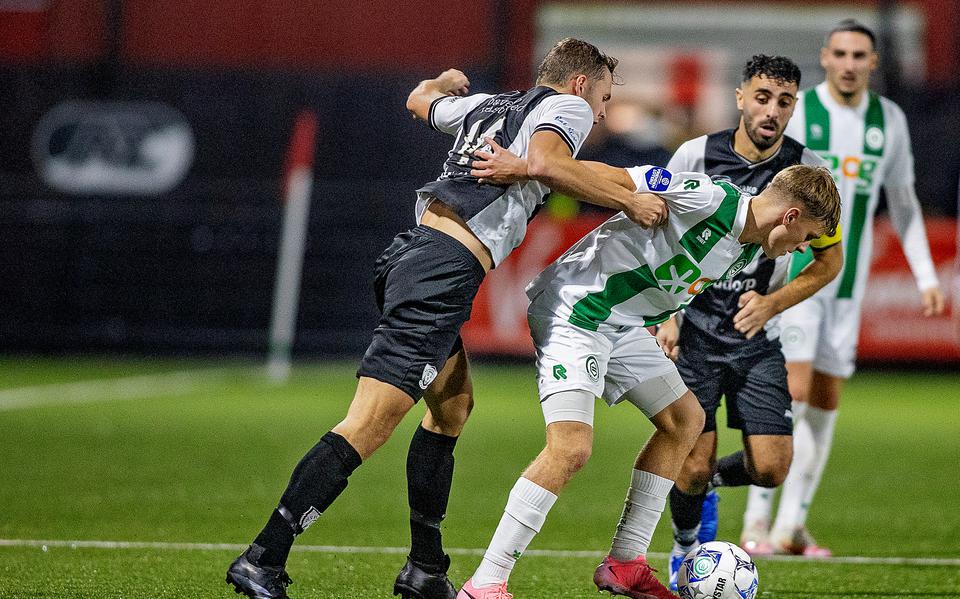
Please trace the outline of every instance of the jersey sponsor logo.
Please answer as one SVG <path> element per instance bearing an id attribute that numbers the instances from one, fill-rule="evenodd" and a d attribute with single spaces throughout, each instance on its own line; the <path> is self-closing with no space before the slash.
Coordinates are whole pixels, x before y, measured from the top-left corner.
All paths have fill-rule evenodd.
<path id="1" fill-rule="evenodd" d="M 650 190 L 655 192 L 660 191 L 665 191 L 669 186 L 673 176 L 671 173 L 664 168 L 660 167 L 650 168 L 646 175 L 646 179 L 647 185 Z"/>
<path id="2" fill-rule="evenodd" d="M 746 279 L 727 279 L 716 284 L 716 288 L 725 291 L 744 292 L 756 289 L 758 282 L 756 278 L 748 278 Z"/>
<path id="3" fill-rule="evenodd" d="M 552 373 L 555 380 L 567 380 L 567 373 L 566 369 L 563 365 L 557 364 L 552 367 Z"/>
<path id="4" fill-rule="evenodd" d="M 874 158 L 855 156 L 847 156 L 841 157 L 837 155 L 826 153 L 818 153 L 821 157 L 829 162 L 829 167 L 838 183 L 841 178 L 857 180 L 856 185 L 858 189 L 865 189 L 872 186 L 874 177 L 879 164 L 878 160 Z"/>
<path id="5" fill-rule="evenodd" d="M 865 143 L 868 148 L 872 150 L 877 151 L 883 147 L 884 139 L 884 135 L 883 130 L 879 127 L 873 126 L 866 129 L 865 134 Z"/>
<path id="6" fill-rule="evenodd" d="M 703 277 L 693 282 L 687 290 L 689 294 L 694 295 L 698 295 L 708 288 L 714 280 L 706 277 Z"/>
<path id="7" fill-rule="evenodd" d="M 429 364 L 424 367 L 419 383 L 420 388 L 425 390 L 431 384 L 438 374 L 438 372 L 436 368 Z"/>
<path id="8" fill-rule="evenodd" d="M 321 512 L 311 505 L 308 510 L 301 516 L 299 523 L 300 529 L 305 530 L 317 520 L 321 516 Z"/>
<path id="9" fill-rule="evenodd" d="M 595 381 L 599 381 L 599 366 L 596 356 L 591 355 L 586 358 L 585 365 L 586 371 L 591 380 Z"/>

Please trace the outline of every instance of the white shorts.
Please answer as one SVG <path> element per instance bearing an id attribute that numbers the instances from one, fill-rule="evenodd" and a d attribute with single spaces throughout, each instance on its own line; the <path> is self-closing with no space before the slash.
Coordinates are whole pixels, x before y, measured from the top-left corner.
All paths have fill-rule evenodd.
<path id="1" fill-rule="evenodd" d="M 687 390 L 673 362 L 666 357 L 654 337 L 644 327 L 627 327 L 605 331 L 590 331 L 576 326 L 537 305 L 535 300 L 528 312 L 528 320 L 537 354 L 538 383 L 539 395 L 547 423 L 564 420 L 573 420 L 592 424 L 594 397 L 600 397 L 611 407 L 625 399 L 637 406 L 650 418 L 682 396 Z M 585 402 L 567 395 L 558 401 L 550 401 L 549 397 L 560 392 L 575 390 L 590 392 Z"/>
<path id="2" fill-rule="evenodd" d="M 786 362 L 812 362 L 814 370 L 840 378 L 849 378 L 855 370 L 856 353 L 860 327 L 860 301 L 836 298 L 833 294 L 817 294 L 782 312 L 780 322 L 780 340 Z"/>

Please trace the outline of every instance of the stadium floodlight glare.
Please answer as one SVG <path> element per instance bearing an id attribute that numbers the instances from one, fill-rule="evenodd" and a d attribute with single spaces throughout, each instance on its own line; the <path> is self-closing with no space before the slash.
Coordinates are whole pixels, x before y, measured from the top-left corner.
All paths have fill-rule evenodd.
<path id="1" fill-rule="evenodd" d="M 294 342 L 304 255 L 306 243 L 313 178 L 312 172 L 317 125 L 315 113 L 305 109 L 298 115 L 288 151 L 285 170 L 284 201 L 285 205 L 274 289 L 267 369 L 268 376 L 275 381 L 285 381 L 289 376 L 291 365 L 291 351 Z"/>

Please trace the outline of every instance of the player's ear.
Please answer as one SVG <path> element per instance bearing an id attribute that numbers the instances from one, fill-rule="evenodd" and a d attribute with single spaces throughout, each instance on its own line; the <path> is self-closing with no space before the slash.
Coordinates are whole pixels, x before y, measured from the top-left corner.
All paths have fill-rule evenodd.
<path id="1" fill-rule="evenodd" d="M 785 225 L 789 225 L 794 223 L 798 221 L 801 213 L 800 209 L 794 206 L 787 209 L 784 213 L 782 219 L 782 223 Z"/>
<path id="2" fill-rule="evenodd" d="M 737 109 L 741 111 L 743 110 L 743 91 L 741 87 L 737 87 L 735 90 L 735 97 Z"/>
<path id="3" fill-rule="evenodd" d="M 573 93 L 578 96 L 583 97 L 586 95 L 586 91 L 589 83 L 587 76 L 583 74 L 579 74 L 574 77 L 572 81 Z"/>

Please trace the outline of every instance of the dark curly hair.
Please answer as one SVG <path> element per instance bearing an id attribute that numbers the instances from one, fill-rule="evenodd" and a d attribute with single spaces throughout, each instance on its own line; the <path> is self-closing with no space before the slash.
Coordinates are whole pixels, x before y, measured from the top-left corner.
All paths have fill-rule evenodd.
<path id="1" fill-rule="evenodd" d="M 744 66 L 742 81 L 747 83 L 754 76 L 764 76 L 781 84 L 788 83 L 795 83 L 799 88 L 801 80 L 801 72 L 799 68 L 791 59 L 781 56 L 770 56 L 759 54 L 753 56 Z"/>

